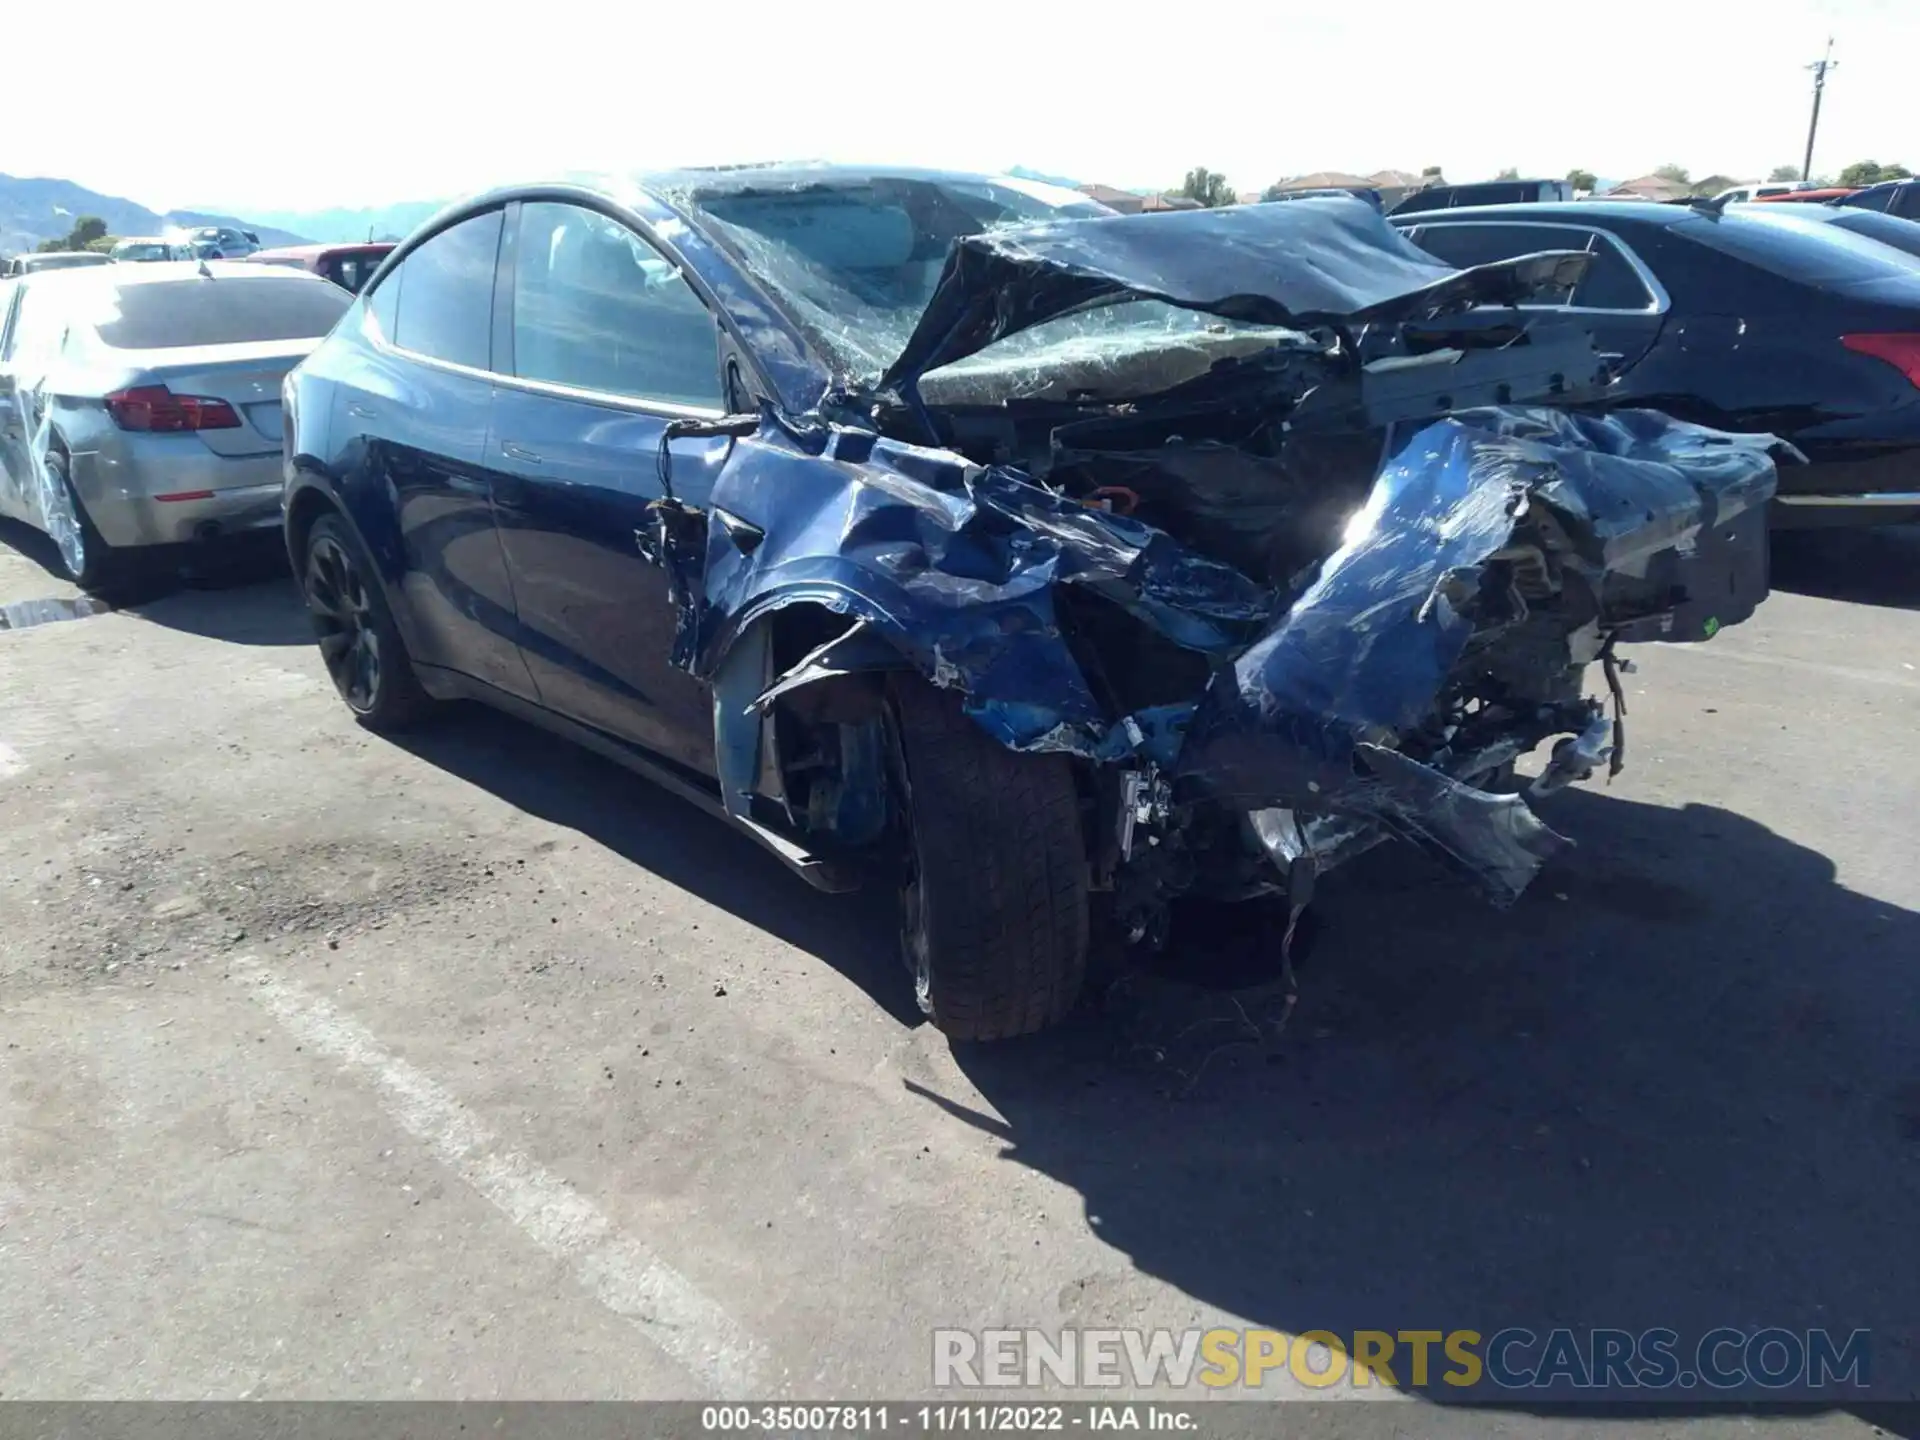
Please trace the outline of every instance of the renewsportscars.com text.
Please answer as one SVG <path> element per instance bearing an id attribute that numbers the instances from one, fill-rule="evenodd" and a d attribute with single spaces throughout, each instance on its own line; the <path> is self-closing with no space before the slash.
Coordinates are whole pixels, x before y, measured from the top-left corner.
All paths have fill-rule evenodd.
<path id="1" fill-rule="evenodd" d="M 932 1378 L 935 1386 L 967 1388 L 1260 1388 L 1272 1379 L 1314 1389 L 1384 1387 L 1580 1392 L 1605 1391 L 1864 1391 L 1870 1384 L 1870 1332 L 1721 1327 L 1689 1338 L 1672 1329 L 1531 1329 L 1512 1327 L 1495 1330 L 1359 1330 L 1344 1335 L 1321 1329 L 1294 1334 L 1265 1329 L 1153 1330 L 1091 1329 L 1050 1332 L 1033 1329 L 941 1330 L 934 1332 Z"/>

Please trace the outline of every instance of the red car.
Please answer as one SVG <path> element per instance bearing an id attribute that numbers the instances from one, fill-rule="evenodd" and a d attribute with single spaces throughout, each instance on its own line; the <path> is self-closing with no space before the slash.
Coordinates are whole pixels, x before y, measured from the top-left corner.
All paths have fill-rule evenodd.
<path id="1" fill-rule="evenodd" d="M 1756 197 L 1754 203 L 1826 203 L 1842 199 L 1856 193 L 1856 187 L 1838 186 L 1797 191 Z"/>
<path id="2" fill-rule="evenodd" d="M 280 265 L 309 270 L 357 295 L 396 243 L 384 242 L 303 245 L 261 250 L 243 258 L 250 262 Z"/>

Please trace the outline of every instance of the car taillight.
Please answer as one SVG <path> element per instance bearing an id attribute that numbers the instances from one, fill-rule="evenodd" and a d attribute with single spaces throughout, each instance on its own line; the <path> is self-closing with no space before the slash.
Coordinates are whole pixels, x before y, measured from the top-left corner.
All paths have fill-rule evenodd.
<path id="1" fill-rule="evenodd" d="M 104 403 L 115 424 L 123 430 L 150 432 L 175 432 L 235 428 L 241 425 L 239 416 L 228 402 L 218 398 L 173 394 L 164 384 L 130 388 L 107 396 Z"/>
<path id="2" fill-rule="evenodd" d="M 1883 361 L 1899 369 L 1911 384 L 1920 388 L 1920 333 L 1860 333 L 1841 336 L 1842 343 L 1851 350 Z"/>

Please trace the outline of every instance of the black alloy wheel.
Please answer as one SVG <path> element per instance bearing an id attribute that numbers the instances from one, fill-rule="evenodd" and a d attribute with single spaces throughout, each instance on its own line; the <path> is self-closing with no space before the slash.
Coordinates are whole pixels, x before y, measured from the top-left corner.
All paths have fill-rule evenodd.
<path id="1" fill-rule="evenodd" d="M 338 517 L 330 515 L 317 520 L 307 538 L 302 588 L 323 661 L 338 693 L 362 724 L 377 730 L 398 729 L 418 718 L 431 702 L 420 687 L 404 645 L 358 541 Z"/>

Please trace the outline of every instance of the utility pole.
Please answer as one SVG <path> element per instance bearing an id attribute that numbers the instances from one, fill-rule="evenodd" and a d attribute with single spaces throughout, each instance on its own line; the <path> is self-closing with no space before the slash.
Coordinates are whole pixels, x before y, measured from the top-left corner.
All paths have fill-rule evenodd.
<path id="1" fill-rule="evenodd" d="M 1829 36 L 1826 53 L 1822 60 L 1806 67 L 1815 74 L 1811 116 L 1803 165 L 1802 181 L 1809 181 L 1811 177 L 1811 164 L 1820 111 L 1822 95 L 1828 72 L 1838 66 L 1831 58 L 1833 39 Z"/>

